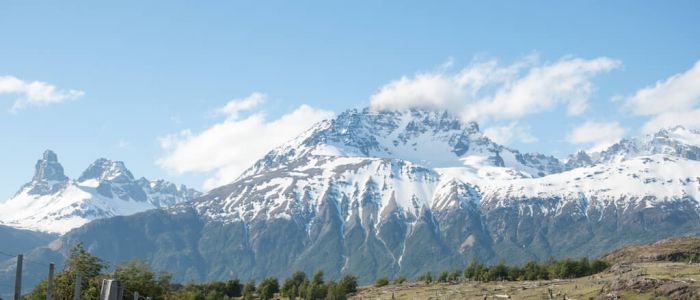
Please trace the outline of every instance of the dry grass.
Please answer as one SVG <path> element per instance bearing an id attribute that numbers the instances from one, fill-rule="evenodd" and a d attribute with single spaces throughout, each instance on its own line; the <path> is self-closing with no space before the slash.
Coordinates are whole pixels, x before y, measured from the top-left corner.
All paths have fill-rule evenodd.
<path id="1" fill-rule="evenodd" d="M 623 273 L 613 272 L 606 272 L 596 275 L 570 280 L 536 281 L 502 282 L 493 282 L 485 283 L 469 282 L 449 284 L 444 283 L 427 285 L 423 283 L 406 283 L 399 285 L 389 285 L 381 288 L 369 287 L 363 287 L 350 299 L 499 299 L 499 297 L 509 297 L 513 299 L 550 299 L 550 292 L 554 299 L 593 299 L 604 291 L 608 293 L 614 293 L 624 299 L 666 299 L 654 292 L 641 293 L 627 290 L 617 291 L 612 291 L 611 287 L 617 280 L 626 280 L 632 278 L 648 278 L 665 279 L 685 282 L 697 290 L 700 286 L 700 265 L 696 264 L 661 262 L 654 263 L 636 263 L 631 265 L 631 270 Z"/>

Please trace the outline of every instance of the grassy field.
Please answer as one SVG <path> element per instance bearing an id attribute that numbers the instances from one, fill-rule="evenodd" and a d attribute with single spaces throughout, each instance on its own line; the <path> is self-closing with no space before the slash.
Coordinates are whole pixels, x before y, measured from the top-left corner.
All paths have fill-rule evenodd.
<path id="1" fill-rule="evenodd" d="M 665 262 L 654 262 L 652 263 L 635 263 L 618 265 L 614 266 L 609 270 L 596 275 L 570 280 L 497 282 L 480 283 L 476 282 L 448 283 L 406 283 L 399 285 L 390 285 L 382 287 L 363 287 L 349 299 L 499 299 L 503 298 L 518 299 L 696 299 L 696 292 L 700 287 L 700 264 L 696 264 Z"/>

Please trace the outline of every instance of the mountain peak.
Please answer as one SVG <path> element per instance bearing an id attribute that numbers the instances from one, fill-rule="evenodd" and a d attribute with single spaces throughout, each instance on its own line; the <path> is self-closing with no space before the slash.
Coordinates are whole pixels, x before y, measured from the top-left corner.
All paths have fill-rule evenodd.
<path id="1" fill-rule="evenodd" d="M 56 162 L 58 161 L 57 156 L 55 152 L 49 149 L 48 149 L 44 151 L 43 156 L 43 160 L 54 162 Z"/>
<path id="2" fill-rule="evenodd" d="M 538 154 L 521 153 L 493 142 L 480 131 L 477 123 L 464 121 L 445 110 L 408 109 L 404 110 L 384 110 L 376 111 L 367 108 L 348 110 L 329 120 L 320 122 L 304 133 L 293 140 L 271 151 L 250 169 L 244 173 L 242 177 L 282 168 L 290 164 L 301 163 L 313 158 L 346 157 L 392 159 L 407 161 L 429 168 L 439 168 L 462 167 L 468 164 L 508 167 L 521 171 L 526 176 L 538 177 L 561 171 L 561 164 L 556 158 Z"/>
<path id="3" fill-rule="evenodd" d="M 653 133 L 641 137 L 633 138 L 626 138 L 619 141 L 600 153 L 596 162 L 613 162 L 620 161 L 643 155 L 664 154 L 680 157 L 692 160 L 700 160 L 700 131 L 689 129 L 682 126 L 676 126 L 662 129 Z"/>
<path id="4" fill-rule="evenodd" d="M 117 182 L 129 182 L 134 180 L 134 177 L 122 161 L 115 161 L 104 158 L 99 158 L 88 167 L 81 175 L 78 179 L 80 182 L 92 179 Z"/>
<path id="5" fill-rule="evenodd" d="M 63 167 L 58 161 L 57 155 L 51 150 L 46 150 L 43 154 L 42 159 L 38 160 L 35 166 L 35 173 L 32 181 L 65 181 L 69 178 L 65 176 Z"/>

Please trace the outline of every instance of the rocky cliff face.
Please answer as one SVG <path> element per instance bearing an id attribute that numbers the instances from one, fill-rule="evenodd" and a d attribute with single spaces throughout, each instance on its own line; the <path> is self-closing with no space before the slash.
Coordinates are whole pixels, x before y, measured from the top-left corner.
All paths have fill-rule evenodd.
<path id="1" fill-rule="evenodd" d="M 464 124 L 446 113 L 413 110 L 404 112 L 379 112 L 351 110 L 334 119 L 320 123 L 296 139 L 271 151 L 234 182 L 213 190 L 191 202 L 160 211 L 95 221 L 71 232 L 54 245 L 54 251 L 62 252 L 79 240 L 97 255 L 115 262 L 127 260 L 134 256 L 146 259 L 157 269 L 173 272 L 177 280 L 204 280 L 236 276 L 243 279 L 287 275 L 296 270 L 311 272 L 322 268 L 330 278 L 353 272 L 365 284 L 380 276 L 415 276 L 423 272 L 462 268 L 472 257 L 491 262 L 503 259 L 510 263 L 564 256 L 596 256 L 624 244 L 651 241 L 671 236 L 700 234 L 700 217 L 697 201 L 700 197 L 700 162 L 694 152 L 700 144 L 700 132 L 677 128 L 615 145 L 601 154 L 578 153 L 566 162 L 545 155 L 524 153 L 496 144 L 480 133 L 476 123 Z"/>

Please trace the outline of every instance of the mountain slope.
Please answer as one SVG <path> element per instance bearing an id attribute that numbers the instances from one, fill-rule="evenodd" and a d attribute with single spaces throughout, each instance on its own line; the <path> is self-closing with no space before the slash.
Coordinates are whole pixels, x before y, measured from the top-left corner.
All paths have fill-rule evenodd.
<path id="1" fill-rule="evenodd" d="M 447 113 L 412 110 L 403 112 L 379 112 L 351 110 L 332 120 L 320 123 L 290 142 L 271 151 L 234 182 L 213 190 L 185 205 L 177 205 L 166 210 L 96 221 L 73 231 L 61 238 L 52 251 L 63 252 L 80 240 L 97 255 L 114 262 L 124 261 L 136 256 L 147 260 L 157 269 L 173 272 L 176 280 L 202 280 L 235 276 L 244 279 L 287 275 L 296 269 L 311 272 L 321 269 L 331 278 L 352 272 L 363 282 L 369 282 L 380 276 L 415 276 L 420 273 L 463 267 L 475 256 L 483 261 L 515 263 L 561 256 L 596 256 L 625 244 L 647 242 L 678 235 L 700 235 L 700 161 L 688 151 L 660 151 L 657 143 L 644 143 L 610 161 L 582 152 L 566 163 L 542 154 L 526 154 L 494 143 L 480 133 L 476 124 L 463 124 Z M 684 136 L 670 135 L 664 143 L 694 147 L 698 132 L 681 129 L 688 133 Z M 147 241 L 136 251 L 132 245 L 134 240 Z"/>
<path id="2" fill-rule="evenodd" d="M 2 241 L 2 251 L 10 255 L 14 255 L 20 253 L 22 253 L 47 244 L 58 237 L 58 235 L 19 229 L 7 226 L 0 225 L 0 241 Z"/>
<path id="3" fill-rule="evenodd" d="M 13 197 L 0 204 L 0 223 L 7 226 L 53 233 L 63 233 L 96 219 L 120 215 L 127 215 L 155 208 L 164 207 L 192 199 L 201 193 L 183 186 L 178 187 L 171 183 L 163 181 L 150 181 L 144 178 L 136 179 L 122 162 L 109 160 L 102 158 L 97 160 L 87 168 L 77 180 L 71 180 L 65 174 L 56 154 L 48 149 L 35 166 L 35 174 L 32 181 L 22 186 Z"/>

